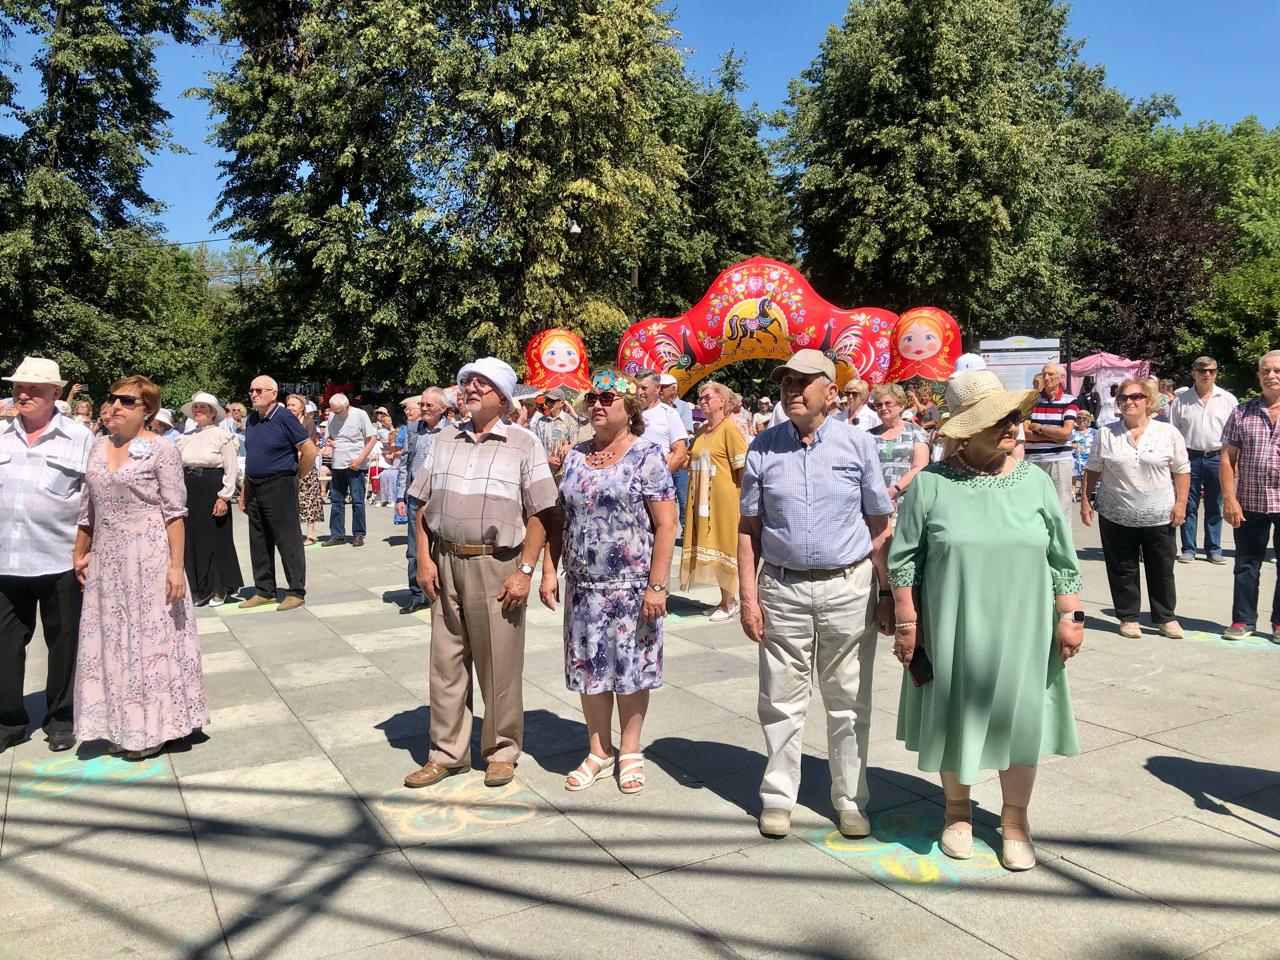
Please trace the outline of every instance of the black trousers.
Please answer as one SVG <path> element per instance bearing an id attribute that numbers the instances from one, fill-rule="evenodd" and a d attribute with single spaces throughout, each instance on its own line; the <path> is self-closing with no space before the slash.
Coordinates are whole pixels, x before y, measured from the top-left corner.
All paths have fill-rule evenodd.
<path id="1" fill-rule="evenodd" d="M 34 634 L 38 607 L 47 648 L 46 713 L 42 726 L 48 732 L 72 729 L 73 689 L 82 592 L 73 570 L 62 573 L 36 577 L 0 577 L 0 740 L 24 736 L 29 720 L 23 701 L 26 648 Z"/>
<path id="2" fill-rule="evenodd" d="M 279 552 L 288 585 L 285 595 L 305 597 L 305 557 L 298 511 L 297 478 L 291 474 L 257 480 L 249 478 L 244 480 L 252 568 L 255 586 L 259 595 L 272 598 L 276 597 L 275 552 Z"/>
<path id="3" fill-rule="evenodd" d="M 1176 593 L 1174 570 L 1176 547 L 1175 529 L 1168 524 L 1146 527 L 1130 527 L 1120 525 L 1098 516 L 1106 569 L 1116 615 L 1121 622 L 1138 621 L 1141 605 L 1139 567 L 1140 559 L 1145 568 L 1152 623 L 1158 626 L 1175 619 Z"/>

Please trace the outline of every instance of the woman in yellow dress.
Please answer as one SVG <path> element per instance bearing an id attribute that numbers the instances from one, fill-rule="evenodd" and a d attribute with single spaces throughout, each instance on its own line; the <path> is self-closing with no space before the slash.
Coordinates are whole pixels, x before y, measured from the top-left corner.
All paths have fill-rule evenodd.
<path id="1" fill-rule="evenodd" d="M 730 417 L 730 391 L 722 384 L 710 381 L 700 389 L 698 404 L 706 419 L 706 426 L 693 442 L 689 467 L 689 487 L 680 573 L 682 590 L 695 583 L 715 583 L 720 587 L 721 603 L 711 611 L 710 619 L 715 622 L 726 621 L 737 615 L 739 608 L 736 593 L 738 581 L 736 556 L 741 478 L 747 450 L 747 442 Z"/>

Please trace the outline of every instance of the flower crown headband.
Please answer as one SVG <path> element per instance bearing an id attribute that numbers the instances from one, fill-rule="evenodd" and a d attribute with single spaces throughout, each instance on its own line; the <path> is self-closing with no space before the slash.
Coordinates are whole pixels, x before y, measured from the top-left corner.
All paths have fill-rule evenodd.
<path id="1" fill-rule="evenodd" d="M 633 394 L 637 393 L 637 385 L 635 381 L 609 371 L 603 371 L 594 375 L 592 382 L 592 389 L 597 392 L 611 391 L 622 395 Z"/>

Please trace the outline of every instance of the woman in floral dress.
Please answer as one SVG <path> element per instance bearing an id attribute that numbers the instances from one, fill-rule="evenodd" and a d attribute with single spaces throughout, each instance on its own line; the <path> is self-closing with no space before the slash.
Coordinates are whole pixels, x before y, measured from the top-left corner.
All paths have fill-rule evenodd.
<path id="1" fill-rule="evenodd" d="M 87 470 L 87 486 L 80 517 L 74 559 L 77 575 L 84 588 L 75 683 L 75 732 L 80 741 L 107 739 L 112 752 L 127 752 L 130 759 L 141 759 L 159 753 L 168 741 L 180 739 L 208 724 L 199 640 L 184 568 L 185 483 L 179 450 L 145 428 L 160 406 L 160 390 L 145 377 L 133 376 L 114 383 L 109 394 L 108 435 L 96 441 Z"/>
<path id="2" fill-rule="evenodd" d="M 676 536 L 675 487 L 662 450 L 642 437 L 645 424 L 635 382 L 610 369 L 596 373 L 584 406 L 596 436 L 566 453 L 559 499 L 565 523 L 553 525 L 544 557 L 540 599 L 552 610 L 559 595 L 556 567 L 563 554 L 566 582 L 564 625 L 567 687 L 580 694 L 589 737 L 589 756 L 565 781 L 568 791 L 582 790 L 610 774 L 619 761 L 619 786 L 623 793 L 638 793 L 644 785 L 641 733 L 651 690 L 662 685 L 662 619 L 666 611 L 667 582 Z M 610 736 L 615 698 L 621 734 L 620 755 L 615 762 Z"/>

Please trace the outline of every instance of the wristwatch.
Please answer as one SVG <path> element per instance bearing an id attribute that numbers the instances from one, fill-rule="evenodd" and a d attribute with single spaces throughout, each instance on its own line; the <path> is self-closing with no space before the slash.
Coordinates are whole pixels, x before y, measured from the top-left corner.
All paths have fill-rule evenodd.
<path id="1" fill-rule="evenodd" d="M 519 572 L 527 576 L 531 576 L 535 569 L 533 565 L 521 562 L 518 566 Z"/>
<path id="2" fill-rule="evenodd" d="M 659 583 L 657 584 L 649 584 L 647 588 L 659 593 L 665 592 L 667 589 L 667 583 Z"/>
<path id="3" fill-rule="evenodd" d="M 1076 624 L 1084 624 L 1086 617 L 1084 610 L 1064 611 L 1060 616 L 1060 620 L 1065 621 L 1069 619 Z"/>

